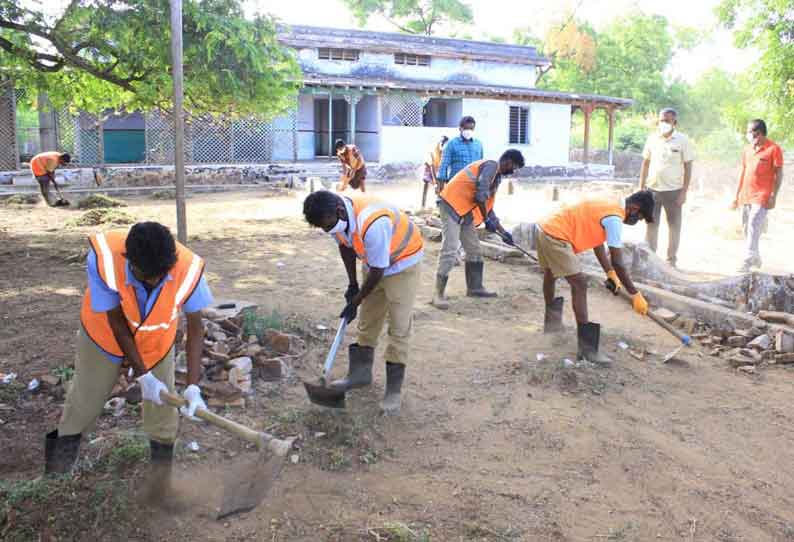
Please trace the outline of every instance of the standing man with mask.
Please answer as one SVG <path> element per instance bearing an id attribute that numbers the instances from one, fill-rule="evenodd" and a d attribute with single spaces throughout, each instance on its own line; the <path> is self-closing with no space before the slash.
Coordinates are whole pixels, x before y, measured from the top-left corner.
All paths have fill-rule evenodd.
<path id="1" fill-rule="evenodd" d="M 658 119 L 658 133 L 650 135 L 647 140 L 643 152 L 643 161 L 640 175 L 639 190 L 650 189 L 653 193 L 655 205 L 652 223 L 647 224 L 646 241 L 654 252 L 658 249 L 658 231 L 662 207 L 665 211 L 669 232 L 667 255 L 667 263 L 674 267 L 677 265 L 677 253 L 679 247 L 682 223 L 682 208 L 686 201 L 692 173 L 692 163 L 695 156 L 694 147 L 686 136 L 677 129 L 677 112 L 671 108 L 666 108 L 660 111 Z"/>
<path id="2" fill-rule="evenodd" d="M 345 297 L 346 304 L 340 316 L 350 322 L 355 319 L 360 307 L 357 342 L 349 346 L 349 370 L 346 378 L 332 382 L 331 386 L 344 391 L 371 385 L 375 348 L 388 315 L 388 340 L 384 355 L 386 362 L 386 391 L 381 407 L 385 415 L 397 415 L 401 408 L 401 391 L 406 365 L 410 359 L 414 301 L 420 282 L 420 263 L 423 257 L 423 241 L 419 230 L 403 211 L 388 203 L 369 196 L 355 194 L 348 197 L 321 190 L 310 194 L 304 201 L 303 213 L 307 222 L 334 236 L 339 246 L 340 255 L 346 269 L 349 282 Z M 362 261 L 363 283 L 359 289 L 356 266 L 356 258 Z"/>
<path id="3" fill-rule="evenodd" d="M 496 293 L 486 290 L 483 285 L 484 263 L 482 258 L 479 238 L 474 228 L 484 223 L 487 230 L 491 232 L 498 232 L 508 244 L 512 244 L 512 235 L 504 230 L 493 210 L 496 194 L 503 175 L 509 175 L 524 166 L 524 158 L 520 151 L 511 149 L 502 154 L 498 162 L 491 160 L 482 160 L 471 163 L 455 175 L 451 181 L 445 186 L 439 197 L 439 208 L 442 225 L 442 246 L 439 254 L 435 290 L 432 305 L 442 310 L 449 309 L 449 304 L 445 292 L 449 274 L 455 263 L 458 246 L 462 243 L 465 253 L 465 274 L 468 297 L 496 297 Z"/>
<path id="4" fill-rule="evenodd" d="M 544 322 L 544 333 L 554 333 L 562 331 L 563 306 L 564 298 L 555 296 L 556 279 L 564 277 L 571 287 L 572 304 L 577 324 L 578 348 L 577 358 L 600 364 L 611 364 L 611 359 L 599 351 L 600 333 L 600 324 L 590 321 L 587 306 L 587 277 L 582 271 L 582 266 L 577 254 L 592 249 L 607 277 L 610 289 L 616 296 L 623 287 L 632 295 L 634 310 L 643 315 L 648 313 L 648 303 L 640 292 L 635 288 L 622 259 L 622 224 L 633 225 L 642 219 L 651 224 L 654 205 L 653 194 L 647 190 L 634 193 L 626 199 L 624 205 L 607 200 L 587 200 L 569 207 L 565 207 L 538 223 L 537 244 L 538 263 L 544 271 L 543 290 L 546 307 Z M 609 256 L 604 247 L 604 242 L 609 248 Z"/>
<path id="5" fill-rule="evenodd" d="M 459 122 L 460 136 L 449 140 L 444 147 L 440 166 L 437 174 L 438 188 L 439 194 L 443 189 L 445 184 L 466 166 L 476 161 L 483 159 L 483 147 L 479 140 L 474 139 L 475 119 L 470 116 L 463 116 Z"/>
<path id="6" fill-rule="evenodd" d="M 752 267 L 761 267 L 762 263 L 759 248 L 759 242 L 763 227 L 769 210 L 774 209 L 783 178 L 783 154 L 781 148 L 767 137 L 767 127 L 763 119 L 754 119 L 748 123 L 746 135 L 749 144 L 743 151 L 736 196 L 731 208 L 735 209 L 742 205 L 742 218 L 746 243 L 746 257 L 738 272 L 748 273 Z"/>
<path id="7" fill-rule="evenodd" d="M 47 434 L 45 442 L 45 473 L 62 474 L 70 471 L 77 457 L 82 433 L 89 429 L 101 411 L 121 372 L 131 368 L 141 387 L 143 402 L 143 427 L 150 440 L 151 452 L 149 490 L 152 498 L 168 491 L 178 425 L 178 412 L 160 399 L 160 391 L 174 391 L 175 373 L 174 349 L 180 309 L 187 315 L 187 386 L 182 396 L 189 402 L 183 413 L 192 417 L 197 409 L 206 409 L 199 386 L 204 330 L 200 310 L 212 303 L 212 297 L 203 275 L 204 265 L 203 259 L 175 241 L 167 227 L 155 222 L 136 223 L 129 231 L 116 230 L 92 235 L 87 260 L 88 287 L 83 298 L 74 377 L 57 429 Z"/>

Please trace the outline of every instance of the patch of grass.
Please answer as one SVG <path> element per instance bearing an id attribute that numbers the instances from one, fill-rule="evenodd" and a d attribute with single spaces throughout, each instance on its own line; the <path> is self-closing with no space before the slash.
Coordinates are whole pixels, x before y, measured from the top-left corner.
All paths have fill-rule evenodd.
<path id="1" fill-rule="evenodd" d="M 273 309 L 270 314 L 259 314 L 257 311 L 251 310 L 243 312 L 243 336 L 255 335 L 261 340 L 266 330 L 271 329 L 281 331 L 284 326 L 284 318 L 277 310 Z"/>
<path id="2" fill-rule="evenodd" d="M 31 193 L 29 194 L 16 194 L 5 199 L 5 203 L 8 205 L 33 205 L 37 204 L 40 200 L 40 194 Z"/>
<path id="3" fill-rule="evenodd" d="M 142 435 L 133 433 L 125 435 L 113 447 L 106 459 L 109 466 L 116 467 L 125 467 L 147 461 L 149 453 L 149 441 Z"/>
<path id="4" fill-rule="evenodd" d="M 52 374 L 57 377 L 63 382 L 71 381 L 74 376 L 75 371 L 73 367 L 67 366 L 62 365 L 51 370 Z"/>
<path id="5" fill-rule="evenodd" d="M 5 384 L 0 383 L 0 403 L 15 403 L 19 396 L 27 387 L 17 379 Z"/>
<path id="6" fill-rule="evenodd" d="M 379 542 L 430 542 L 430 534 L 426 531 L 413 528 L 406 524 L 401 522 L 388 522 L 382 526 L 377 528 L 370 528 L 368 532 L 370 539 Z"/>
<path id="7" fill-rule="evenodd" d="M 66 224 L 67 227 L 93 226 L 104 225 L 127 225 L 135 223 L 135 218 L 126 212 L 120 211 L 114 209 L 100 208 L 92 209 L 84 213 L 80 216 L 69 220 Z"/>
<path id="8" fill-rule="evenodd" d="M 83 210 L 105 208 L 125 207 L 128 206 L 124 202 L 107 196 L 102 194 L 92 194 L 77 203 L 77 208 Z"/>
<path id="9" fill-rule="evenodd" d="M 43 477 L 38 479 L 28 480 L 20 480 L 8 481 L 0 480 L 0 494 L 1 500 L 12 506 L 25 501 L 42 502 L 51 494 L 57 490 L 59 486 L 64 485 L 67 477 Z"/>
<path id="10" fill-rule="evenodd" d="M 475 521 L 468 521 L 463 523 L 464 534 L 466 540 L 483 540 L 503 542 L 510 542 L 522 539 L 522 534 L 519 530 L 512 528 L 493 528 L 487 525 L 482 524 Z"/>

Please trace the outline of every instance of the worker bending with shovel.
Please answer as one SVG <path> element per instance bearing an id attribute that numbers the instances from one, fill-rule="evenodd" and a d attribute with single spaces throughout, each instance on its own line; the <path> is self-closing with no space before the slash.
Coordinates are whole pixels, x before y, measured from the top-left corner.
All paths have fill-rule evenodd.
<path id="1" fill-rule="evenodd" d="M 31 172 L 39 184 L 40 191 L 43 198 L 48 206 L 68 206 L 69 202 L 61 195 L 55 180 L 55 172 L 58 167 L 71 163 L 71 156 L 67 153 L 62 153 L 54 151 L 40 153 L 34 156 L 30 161 Z M 50 182 L 58 193 L 58 198 L 54 201 L 50 201 Z"/>
<path id="2" fill-rule="evenodd" d="M 493 210 L 497 191 L 503 176 L 512 174 L 514 170 L 524 167 L 524 158 L 520 151 L 511 149 L 503 153 L 498 162 L 491 160 L 481 160 L 471 163 L 456 174 L 444 187 L 439 196 L 439 208 L 442 227 L 442 246 L 439 254 L 435 289 L 432 305 L 443 310 L 450 308 L 445 293 L 449 274 L 455 264 L 459 243 L 465 251 L 465 275 L 468 297 L 496 297 L 496 293 L 487 290 L 483 285 L 484 264 L 479 239 L 475 228 L 484 223 L 486 229 L 493 233 L 498 233 L 507 244 L 513 243 L 511 234 L 504 230 Z"/>
<path id="3" fill-rule="evenodd" d="M 387 346 L 384 355 L 386 362 L 386 388 L 382 409 L 386 415 L 398 414 L 401 407 L 401 389 L 411 350 L 410 340 L 413 329 L 413 307 L 420 281 L 420 263 L 424 255 L 422 238 L 419 230 L 403 211 L 384 201 L 366 195 L 341 196 L 328 191 L 319 191 L 309 195 L 304 202 L 303 212 L 307 222 L 334 236 L 348 276 L 348 286 L 344 296 L 346 304 L 340 316 L 349 323 L 355 319 L 360 310 L 357 342 L 349 346 L 349 365 L 347 378 L 331 382 L 331 387 L 342 392 L 371 385 L 375 347 L 387 316 L 389 321 Z M 359 287 L 356 265 L 356 258 L 362 260 L 363 282 Z"/>
<path id="4" fill-rule="evenodd" d="M 365 192 L 365 183 L 367 171 L 363 156 L 357 146 L 350 144 L 346 144 L 341 138 L 335 141 L 335 152 L 341 163 L 341 171 L 340 182 L 336 189 L 340 192 L 345 191 L 348 185 L 354 189 L 360 189 L 361 193 Z"/>
<path id="5" fill-rule="evenodd" d="M 648 311 L 648 304 L 644 297 L 634 286 L 622 258 L 622 232 L 623 224 L 633 225 L 642 219 L 649 223 L 653 220 L 654 198 L 650 191 L 644 190 L 630 195 L 623 206 L 610 200 L 588 200 L 564 208 L 537 224 L 537 250 L 539 266 L 544 270 L 543 289 L 545 304 L 544 333 L 560 332 L 563 328 L 563 297 L 555 297 L 555 283 L 558 278 L 564 277 L 570 285 L 573 308 L 577 323 L 578 349 L 578 359 L 600 364 L 611 364 L 611 359 L 599 351 L 600 325 L 589 320 L 587 302 L 587 278 L 577 254 L 592 249 L 607 277 L 608 288 L 616 295 L 624 286 L 632 297 L 634 310 L 645 316 Z M 604 246 L 605 242 L 609 249 L 609 257 Z"/>
<path id="6" fill-rule="evenodd" d="M 201 356 L 204 332 L 200 310 L 212 303 L 212 297 L 203 275 L 204 261 L 174 239 L 167 227 L 155 222 L 136 223 L 129 231 L 109 231 L 91 236 L 87 264 L 88 286 L 83 298 L 80 320 L 74 378 L 57 429 L 47 434 L 45 444 L 45 473 L 68 473 L 77 458 L 82 433 L 89 430 L 100 413 L 121 372 L 131 369 L 141 387 L 143 402 L 143 428 L 150 438 L 151 466 L 149 492 L 152 497 L 163 495 L 170 487 L 170 476 L 178 424 L 177 410 L 161 401 L 160 391 L 174 391 L 175 373 L 174 349 L 180 309 L 187 314 L 187 386 L 182 395 L 188 404 L 182 413 L 192 417 L 198 409 L 206 409 L 198 384 L 201 374 Z"/>

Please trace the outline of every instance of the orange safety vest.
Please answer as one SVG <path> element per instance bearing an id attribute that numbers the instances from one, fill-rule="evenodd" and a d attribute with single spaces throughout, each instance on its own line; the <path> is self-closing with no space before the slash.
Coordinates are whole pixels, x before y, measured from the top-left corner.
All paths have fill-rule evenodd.
<path id="1" fill-rule="evenodd" d="M 352 172 L 358 171 L 366 164 L 358 149 L 355 145 L 347 144 L 342 151 L 337 154 L 341 162 L 351 168 Z"/>
<path id="2" fill-rule="evenodd" d="M 90 244 L 96 255 L 97 268 L 100 276 L 108 287 L 119 294 L 122 308 L 139 353 L 146 368 L 150 369 L 159 363 L 170 351 L 175 341 L 177 328 L 177 316 L 183 302 L 188 299 L 200 281 L 204 266 L 203 260 L 181 244 L 177 243 L 177 262 L 170 272 L 173 280 L 165 281 L 152 309 L 145 319 L 141 317 L 134 286 L 127 283 L 127 261 L 124 255 L 127 232 L 117 230 L 90 236 Z M 106 313 L 92 311 L 89 288 L 82 299 L 81 320 L 83 328 L 96 345 L 107 353 L 120 357 L 125 355 L 117 342 L 109 323 Z"/>
<path id="3" fill-rule="evenodd" d="M 480 160 L 471 163 L 455 175 L 445 186 L 439 196 L 450 205 L 461 218 L 471 212 L 473 216 L 473 223 L 476 228 L 488 217 L 483 217 L 475 198 L 477 190 L 477 182 L 480 168 L 487 160 Z M 486 203 L 486 209 L 489 213 L 493 210 L 497 187 L 493 185 L 498 174 L 491 181 L 490 195 Z"/>
<path id="4" fill-rule="evenodd" d="M 429 153 L 430 162 L 427 164 L 432 167 L 434 172 L 437 173 L 441 163 L 443 150 L 443 147 L 441 143 L 437 143 Z"/>
<path id="5" fill-rule="evenodd" d="M 392 236 L 390 248 L 390 266 L 414 255 L 423 249 L 423 240 L 420 231 L 403 211 L 392 205 L 370 196 L 362 195 L 352 195 L 348 198 L 352 203 L 354 217 L 349 217 L 349 222 L 356 221 L 356 229 L 352 235 L 352 247 L 357 256 L 367 265 L 367 257 L 363 240 L 370 225 L 376 220 L 385 216 L 392 222 Z M 340 243 L 346 246 L 351 247 L 343 233 L 337 233 L 336 236 Z"/>
<path id="6" fill-rule="evenodd" d="M 47 152 L 43 152 L 36 155 L 30 160 L 30 167 L 34 176 L 42 176 L 48 173 L 47 165 L 54 162 L 55 168 L 58 165 L 61 153 L 56 151 L 51 151 Z"/>
<path id="7" fill-rule="evenodd" d="M 608 200 L 587 200 L 577 204 L 564 208 L 538 224 L 547 235 L 571 244 L 575 254 L 597 247 L 606 241 L 606 231 L 601 222 L 607 216 L 618 216 L 621 220 L 625 220 L 625 209 L 618 204 Z"/>

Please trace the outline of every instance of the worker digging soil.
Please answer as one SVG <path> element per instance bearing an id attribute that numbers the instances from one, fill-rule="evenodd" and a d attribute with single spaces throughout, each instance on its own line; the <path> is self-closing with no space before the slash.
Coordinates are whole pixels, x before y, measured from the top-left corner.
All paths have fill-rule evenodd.
<path id="1" fill-rule="evenodd" d="M 421 233 L 404 211 L 376 198 L 358 195 L 350 197 L 340 196 L 327 191 L 320 191 L 309 195 L 304 202 L 303 213 L 307 222 L 334 236 L 339 245 L 339 252 L 347 273 L 349 284 L 344 296 L 346 304 L 340 316 L 351 323 L 361 308 L 357 342 L 349 346 L 349 366 L 347 378 L 331 382 L 331 387 L 344 391 L 371 385 L 375 348 L 387 315 L 389 320 L 388 341 L 384 356 L 386 360 L 386 392 L 381 406 L 383 412 L 390 415 L 399 414 L 401 406 L 401 391 L 406 365 L 410 359 L 414 303 L 420 283 L 420 266 L 424 251 Z M 362 260 L 363 285 L 359 287 L 356 266 L 356 258 Z"/>
<path id="2" fill-rule="evenodd" d="M 555 283 L 558 278 L 564 277 L 570 285 L 573 309 L 576 317 L 578 342 L 578 359 L 600 364 L 609 364 L 612 360 L 599 350 L 600 334 L 600 324 L 590 321 L 587 306 L 587 278 L 577 255 L 591 248 L 607 276 L 607 287 L 617 295 L 623 287 L 632 295 L 634 310 L 643 315 L 648 313 L 648 304 L 643 295 L 635 287 L 622 259 L 622 224 L 634 225 L 642 219 L 649 223 L 653 220 L 654 199 L 652 193 L 646 190 L 635 193 L 626 198 L 624 207 L 608 200 L 587 200 L 572 206 L 561 209 L 537 224 L 537 245 L 538 263 L 544 272 L 543 283 L 543 292 L 545 304 L 544 332 L 549 333 L 562 331 L 564 298 L 555 296 Z M 604 242 L 609 248 L 609 258 L 604 247 Z"/>
<path id="3" fill-rule="evenodd" d="M 133 226 L 129 231 L 109 231 L 91 236 L 87 264 L 88 286 L 83 298 L 74 377 L 57 429 L 45 435 L 45 474 L 62 474 L 70 471 L 77 457 L 82 434 L 92 427 L 121 372 L 131 368 L 141 387 L 143 400 L 143 426 L 150 439 L 151 465 L 147 492 L 152 499 L 168 495 L 178 424 L 178 412 L 161 400 L 160 391 L 173 391 L 175 383 L 174 349 L 180 308 L 187 317 L 187 386 L 182 395 L 188 403 L 181 412 L 192 417 L 198 409 L 207 409 L 198 384 L 201 374 L 203 326 L 200 310 L 212 304 L 212 296 L 203 275 L 204 263 L 201 258 L 177 242 L 166 227 L 156 222 L 143 222 Z"/>

